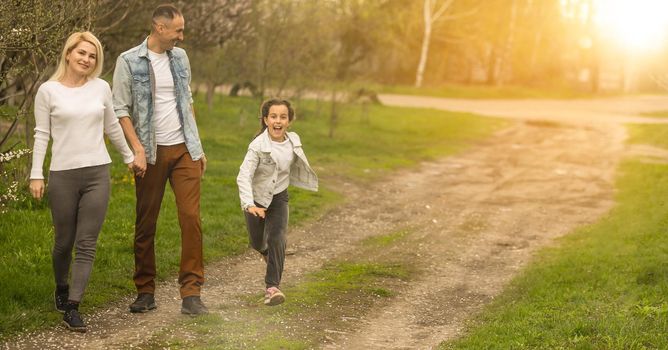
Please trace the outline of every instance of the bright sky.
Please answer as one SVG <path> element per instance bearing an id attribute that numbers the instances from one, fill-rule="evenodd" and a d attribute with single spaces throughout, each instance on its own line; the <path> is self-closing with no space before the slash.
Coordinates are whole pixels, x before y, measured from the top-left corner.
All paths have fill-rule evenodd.
<path id="1" fill-rule="evenodd" d="M 665 45 L 668 38 L 668 0 L 596 0 L 595 20 L 604 35 L 613 39 L 621 45 L 632 51 L 649 51 L 660 48 Z"/>

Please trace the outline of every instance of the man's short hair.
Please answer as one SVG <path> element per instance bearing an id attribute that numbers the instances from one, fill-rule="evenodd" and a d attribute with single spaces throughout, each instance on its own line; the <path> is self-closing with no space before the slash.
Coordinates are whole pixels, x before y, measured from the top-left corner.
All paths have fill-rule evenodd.
<path id="1" fill-rule="evenodd" d="M 172 21 L 176 17 L 182 17 L 181 11 L 173 5 L 169 4 L 163 4 L 156 7 L 153 13 L 152 18 L 154 24 L 158 18 L 166 18 Z"/>

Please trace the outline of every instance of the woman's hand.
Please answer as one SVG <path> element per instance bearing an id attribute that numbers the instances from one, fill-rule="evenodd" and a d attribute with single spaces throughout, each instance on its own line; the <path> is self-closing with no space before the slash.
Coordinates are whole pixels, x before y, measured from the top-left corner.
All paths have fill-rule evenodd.
<path id="1" fill-rule="evenodd" d="M 29 186 L 30 192 L 33 197 L 34 198 L 39 200 L 43 197 L 45 185 L 43 179 L 31 179 L 30 182 Z"/>
<path id="2" fill-rule="evenodd" d="M 247 208 L 247 212 L 257 217 L 259 217 L 263 219 L 265 218 L 265 214 L 266 210 L 265 208 L 255 207 L 257 206 L 252 206 Z"/>

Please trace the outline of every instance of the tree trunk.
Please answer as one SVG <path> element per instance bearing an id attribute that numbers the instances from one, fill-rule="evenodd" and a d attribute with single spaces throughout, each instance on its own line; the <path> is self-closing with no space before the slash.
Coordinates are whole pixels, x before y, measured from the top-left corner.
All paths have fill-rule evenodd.
<path id="1" fill-rule="evenodd" d="M 536 71 L 538 60 L 538 56 L 542 43 L 542 32 L 541 28 L 537 28 L 534 37 L 530 61 L 530 75 L 532 79 L 537 76 Z"/>
<path id="2" fill-rule="evenodd" d="M 598 93 L 600 88 L 600 64 L 599 53 L 598 36 L 596 30 L 595 31 L 594 15 L 592 11 L 588 11 L 587 24 L 587 31 L 591 39 L 591 45 L 589 49 L 589 60 L 588 64 L 590 72 L 591 86 L 591 91 L 594 93 Z M 589 9 L 593 8 L 594 4 L 592 0 L 588 0 L 588 5 Z"/>
<path id="3" fill-rule="evenodd" d="M 543 26 L 537 26 L 534 33 L 533 38 L 529 64 L 529 76 L 532 81 L 536 80 L 539 76 L 537 71 L 539 54 L 541 50 L 543 39 Z M 532 16 L 537 16 L 540 23 L 541 22 L 546 20 L 550 17 L 546 13 L 545 4 L 541 3 L 536 5 L 529 1 L 527 4 L 527 8 L 530 8 L 535 5 Z"/>
<path id="4" fill-rule="evenodd" d="M 432 29 L 431 6 L 431 0 L 424 0 L 423 14 L 424 20 L 424 34 L 423 38 L 420 58 L 417 69 L 416 76 L 415 87 L 421 87 L 423 82 L 424 73 L 426 65 L 429 48 L 431 33 Z"/>
<path id="5" fill-rule="evenodd" d="M 496 48 L 494 44 L 491 44 L 491 48 L 489 52 L 487 63 L 487 79 L 486 83 L 489 85 L 493 85 L 496 83 L 497 73 L 497 65 L 498 61 L 496 53 Z"/>
<path id="6" fill-rule="evenodd" d="M 509 30 L 504 49 L 500 57 L 501 61 L 499 65 L 499 75 L 497 79 L 497 85 L 503 85 L 507 79 L 512 73 L 512 68 L 510 64 L 514 41 L 515 29 L 517 20 L 517 16 L 518 0 L 513 0 L 511 7 L 511 14 L 509 22 Z"/>

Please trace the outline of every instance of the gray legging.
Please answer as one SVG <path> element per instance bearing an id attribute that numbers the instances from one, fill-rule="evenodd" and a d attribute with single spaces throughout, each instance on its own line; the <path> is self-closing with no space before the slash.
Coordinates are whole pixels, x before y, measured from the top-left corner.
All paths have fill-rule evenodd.
<path id="1" fill-rule="evenodd" d="M 97 239 L 105 217 L 110 194 L 110 185 L 109 164 L 61 171 L 50 171 L 48 191 L 51 206 L 52 219 L 55 229 L 55 241 L 52 253 L 55 281 L 58 286 L 68 285 L 68 274 L 72 258 L 72 250 L 75 246 L 76 252 L 71 271 L 71 283 L 69 289 L 69 300 L 77 302 L 81 300 L 91 272 L 96 250 Z"/>
<path id="2" fill-rule="evenodd" d="M 245 215 L 251 246 L 260 253 L 267 256 L 267 265 L 265 279 L 266 287 L 279 287 L 285 262 L 286 234 L 289 213 L 288 200 L 288 192 L 285 190 L 275 195 L 274 195 L 271 203 L 267 209 L 264 220 L 245 211 Z"/>

